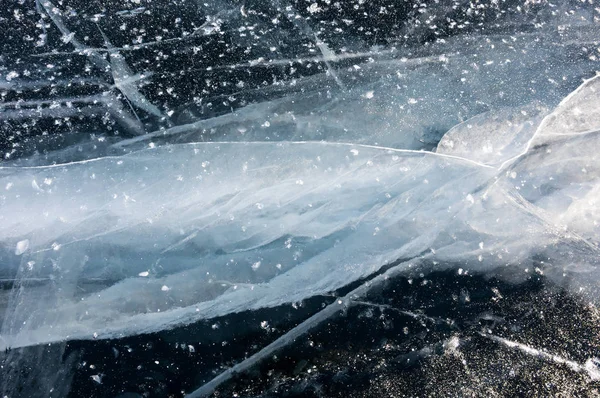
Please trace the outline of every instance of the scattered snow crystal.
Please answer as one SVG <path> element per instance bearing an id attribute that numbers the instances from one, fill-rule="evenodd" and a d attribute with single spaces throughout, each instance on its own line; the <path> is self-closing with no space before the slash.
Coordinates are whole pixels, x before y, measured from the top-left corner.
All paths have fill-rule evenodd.
<path id="1" fill-rule="evenodd" d="M 25 239 L 20 241 L 16 244 L 15 253 L 15 255 L 21 255 L 29 248 L 29 244 L 30 244 L 29 240 Z"/>

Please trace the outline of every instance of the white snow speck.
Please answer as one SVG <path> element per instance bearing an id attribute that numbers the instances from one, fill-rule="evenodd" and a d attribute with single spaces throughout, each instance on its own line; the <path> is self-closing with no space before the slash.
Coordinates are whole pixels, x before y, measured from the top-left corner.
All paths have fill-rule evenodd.
<path id="1" fill-rule="evenodd" d="M 102 384 L 102 375 L 100 374 L 96 374 L 98 375 L 92 375 L 91 378 L 93 381 L 99 384 Z"/>
<path id="2" fill-rule="evenodd" d="M 12 71 L 7 74 L 6 79 L 7 81 L 11 81 L 13 79 L 17 77 L 19 77 L 19 73 L 16 72 L 16 71 Z"/>
<path id="3" fill-rule="evenodd" d="M 318 5 L 317 3 L 312 3 L 308 8 L 307 6 L 307 11 L 308 11 L 312 14 L 316 13 L 322 10 Z"/>
<path id="4" fill-rule="evenodd" d="M 25 239 L 20 241 L 16 244 L 15 253 L 15 255 L 22 255 L 29 247 L 29 240 Z"/>
<path id="5" fill-rule="evenodd" d="M 168 286 L 164 285 L 161 287 L 161 291 L 166 292 L 170 290 L 171 290 Z"/>
<path id="6" fill-rule="evenodd" d="M 74 36 L 74 32 L 72 32 L 68 34 L 62 36 L 61 39 L 65 44 L 69 43 L 73 38 Z"/>
<path id="7" fill-rule="evenodd" d="M 36 190 L 37 191 L 43 192 L 43 191 L 39 186 L 36 180 L 34 179 L 31 184 L 32 188 Z"/>

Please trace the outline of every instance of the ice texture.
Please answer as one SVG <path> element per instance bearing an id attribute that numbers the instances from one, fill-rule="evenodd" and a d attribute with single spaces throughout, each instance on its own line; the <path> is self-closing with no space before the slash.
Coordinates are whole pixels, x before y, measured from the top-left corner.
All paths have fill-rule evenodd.
<path id="1" fill-rule="evenodd" d="M 4 42 L 0 65 L 0 114 L 3 162 L 0 166 L 0 278 L 8 287 L 1 295 L 0 349 L 75 339 L 109 338 L 151 332 L 242 311 L 291 303 L 341 288 L 359 280 L 371 280 L 392 265 L 395 273 L 418 266 L 428 270 L 457 266 L 470 271 L 492 272 L 517 280 L 537 271 L 577 289 L 596 284 L 598 259 L 600 88 L 598 69 L 598 10 L 579 2 L 506 4 L 493 1 L 481 8 L 464 1 L 431 4 L 371 10 L 369 2 L 360 2 L 350 20 L 316 3 L 300 8 L 299 3 L 280 0 L 261 3 L 209 1 L 196 8 L 183 3 L 177 16 L 160 8 L 166 4 L 129 7 L 111 2 L 100 12 L 81 2 L 38 0 L 14 7 L 13 16 L 20 29 L 18 45 Z M 364 8 L 390 24 L 390 32 L 375 31 L 362 17 Z"/>
<path id="2" fill-rule="evenodd" d="M 31 165 L 107 155 L 106 143 L 116 141 L 121 148 L 134 149 L 150 143 L 213 141 L 321 141 L 351 142 L 400 148 L 433 150 L 447 130 L 482 113 L 551 108 L 598 68 L 596 11 L 593 6 L 570 0 L 557 5 L 534 1 L 524 3 L 485 1 L 476 7 L 467 0 L 401 4 L 387 0 L 378 6 L 364 1 L 354 6 L 307 4 L 278 0 L 249 4 L 223 0 L 174 5 L 160 0 L 154 6 L 109 1 L 101 6 L 79 0 L 60 3 L 48 0 L 27 0 L 15 5 L 11 37 L 3 45 L 0 73 L 0 126 L 4 139 L 1 143 L 2 157 L 10 162 L 33 154 Z M 56 148 L 70 152 L 61 157 Z"/>
<path id="3" fill-rule="evenodd" d="M 515 275 L 542 266 L 547 274 L 559 278 L 565 272 L 596 274 L 598 254 L 598 135 L 599 76 L 586 82 L 541 121 L 535 111 L 530 121 L 538 128 L 516 126 L 488 139 L 504 142 L 506 161 L 480 162 L 480 137 L 497 121 L 495 112 L 466 128 L 459 126 L 448 133 L 453 141 L 473 144 L 473 159 L 449 154 L 330 142 L 215 142 L 168 145 L 136 151 L 126 155 L 38 167 L 1 167 L 0 186 L 9 187 L 1 195 L 0 237 L 5 278 L 37 282 L 16 293 L 2 328 L 2 345 L 15 347 L 72 338 L 104 338 L 147 332 L 235 312 L 293 302 L 333 290 L 370 275 L 396 260 L 426 259 L 439 266 L 459 263 L 469 270 L 489 270 L 499 267 L 513 267 Z M 526 141 L 521 135 L 534 130 Z"/>

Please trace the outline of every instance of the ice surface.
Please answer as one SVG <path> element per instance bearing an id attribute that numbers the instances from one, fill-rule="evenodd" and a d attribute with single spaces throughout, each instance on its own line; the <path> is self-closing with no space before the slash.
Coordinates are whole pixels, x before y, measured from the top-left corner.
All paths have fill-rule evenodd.
<path id="1" fill-rule="evenodd" d="M 489 176 L 486 168 L 479 179 L 471 175 L 481 166 L 428 153 L 408 153 L 376 148 L 320 143 L 207 143 L 150 149 L 122 157 L 47 168 L 3 169 L 3 185 L 13 183 L 4 200 L 2 240 L 12 246 L 28 236 L 30 243 L 28 260 L 37 264 L 19 272 L 19 278 L 62 280 L 59 274 L 68 272 L 73 281 L 99 280 L 111 285 L 79 301 L 68 298 L 52 316 L 63 326 L 71 325 L 83 336 L 108 328 L 130 329 L 123 317 L 149 313 L 151 318 L 169 318 L 174 307 L 189 307 L 192 316 L 214 316 L 232 311 L 290 302 L 333 289 L 370 273 L 396 258 L 414 256 L 431 246 L 440 228 L 460 209 L 465 195 Z M 45 325 L 49 309 L 27 314 L 27 328 Z M 449 181 L 466 179 L 471 176 L 464 191 L 442 190 Z M 21 214 L 23 189 L 31 195 L 27 214 Z M 149 270 L 151 278 L 138 278 L 138 273 Z M 458 209 L 449 210 L 445 204 L 459 202 Z M 419 215 L 425 206 L 432 217 Z M 178 319 L 188 310 L 176 309 Z M 161 324 L 149 319 L 148 328 Z M 11 263 L 26 261 L 16 257 Z"/>
<path id="2" fill-rule="evenodd" d="M 560 102 L 571 88 L 565 90 L 563 76 L 578 76 L 582 71 L 582 65 L 570 65 L 564 55 L 564 47 L 542 41 L 532 41 L 531 35 L 517 35 L 509 41 L 504 37 L 488 37 L 484 40 L 473 37 L 455 38 L 430 50 L 433 54 L 406 58 L 398 51 L 377 51 L 365 53 L 374 62 L 362 63 L 359 57 L 348 67 L 339 69 L 336 75 L 339 80 L 354 83 L 346 89 L 329 85 L 330 77 L 326 74 L 284 81 L 260 94 L 273 97 L 278 92 L 286 94 L 282 97 L 241 107 L 234 112 L 188 123 L 180 116 L 182 124 L 119 142 L 118 147 L 139 148 L 150 143 L 204 141 L 259 141 L 320 140 L 378 145 L 406 149 L 434 149 L 446 131 L 463 122 L 467 125 L 487 121 L 490 132 L 485 139 L 497 141 L 496 145 L 510 145 L 500 141 L 517 134 L 521 140 L 532 134 L 541 117 Z M 489 144 L 479 143 L 474 147 L 476 140 L 462 150 L 457 147 L 454 151 L 462 155 L 471 149 L 491 162 Z M 540 78 L 540 66 L 550 60 L 563 68 L 544 69 L 544 77 Z M 503 154 L 510 154 L 510 148 L 493 148 L 501 160 Z M 528 55 L 524 57 L 515 54 L 515 46 Z M 533 81 L 537 82 L 535 90 L 525 88 Z M 499 127 L 507 132 L 491 134 Z M 485 127 L 475 126 L 475 135 Z M 441 145 L 446 146 L 452 134 Z"/>
<path id="3" fill-rule="evenodd" d="M 515 164 L 507 174 L 508 180 L 514 180 L 508 184 L 518 182 L 521 186 L 519 192 L 524 199 L 533 204 L 553 223 L 579 235 L 595 247 L 598 245 L 598 206 L 599 172 L 597 159 L 597 153 L 599 142 L 600 122 L 598 106 L 593 104 L 600 104 L 600 79 L 598 76 L 587 81 L 571 94 L 549 115 L 542 122 L 526 148 L 528 156 L 522 159 L 515 159 Z"/>
<path id="4" fill-rule="evenodd" d="M 524 128 L 508 129 L 506 134 L 491 137 L 519 148 L 523 153 L 496 167 L 452 155 L 351 144 L 318 142 L 243 143 L 219 142 L 172 145 L 146 149 L 125 155 L 49 166 L 1 168 L 2 204 L 0 239 L 3 244 L 3 278 L 39 282 L 17 293 L 2 330 L 3 345 L 15 347 L 72 338 L 103 338 L 152 331 L 200 319 L 290 302 L 329 292 L 368 275 L 399 259 L 423 258 L 442 264 L 459 263 L 472 271 L 507 266 L 517 274 L 541 265 L 546 273 L 559 277 L 565 272 L 592 272 L 597 265 L 598 185 L 596 112 L 590 111 L 561 128 L 560 140 L 555 139 L 556 123 L 578 108 L 593 108 L 599 77 L 586 82 L 541 122 L 529 138 L 522 138 Z M 498 120 L 494 113 L 471 128 L 458 127 L 448 133 L 453 141 L 468 142 L 480 125 L 479 137 Z"/>
<path id="5" fill-rule="evenodd" d="M 110 140 L 119 136 L 118 146 L 136 150 L 148 143 L 214 141 L 340 141 L 412 149 L 433 150 L 448 129 L 485 112 L 517 112 L 521 109 L 550 109 L 598 68 L 596 52 L 598 32 L 593 9 L 571 1 L 558 6 L 526 1 L 524 7 L 494 2 L 462 15 L 454 10 L 470 6 L 468 2 L 440 2 L 424 6 L 419 3 L 405 9 L 392 1 L 378 8 L 364 2 L 334 18 L 324 5 L 302 7 L 295 2 L 277 1 L 254 4 L 212 0 L 199 5 L 167 6 L 161 2 L 151 7 L 109 1 L 100 11 L 92 4 L 75 0 L 60 4 L 47 0 L 35 0 L 16 8 L 16 29 L 29 29 L 5 44 L 0 79 L 4 99 L 0 105 L 0 121 L 6 140 L 1 147 L 3 158 L 10 160 L 37 153 L 45 155 L 35 163 L 57 161 L 56 148 L 68 150 L 93 134 Z M 103 156 L 112 152 L 97 144 L 79 152 L 79 158 Z M 391 24 L 390 31 L 363 17 L 374 12 L 378 22 Z"/>
<path id="6" fill-rule="evenodd" d="M 126 8 L 110 3 L 103 12 L 80 11 L 70 2 L 39 0 L 25 13 L 15 7 L 14 18 L 36 18 L 22 50 L 8 43 L 1 59 L 0 76 L 3 163 L 0 167 L 0 279 L 10 285 L 0 337 L 0 349 L 74 339 L 108 338 L 159 330 L 240 311 L 276 306 L 331 292 L 398 262 L 397 272 L 418 265 L 431 269 L 457 265 L 472 272 L 505 269 L 504 275 L 517 279 L 536 271 L 578 285 L 585 280 L 597 282 L 599 202 L 598 138 L 600 105 L 598 69 L 597 11 L 566 2 L 557 6 L 531 2 L 507 11 L 491 1 L 492 17 L 473 10 L 457 16 L 449 1 L 402 11 L 399 24 L 382 33 L 345 18 L 338 21 L 316 3 L 300 8 L 296 2 L 274 1 L 256 5 L 225 1 L 210 2 L 174 18 L 140 6 Z M 383 19 L 399 19 L 380 10 Z M 370 36 L 385 35 L 383 43 Z M 342 25 L 352 34 L 339 34 Z"/>
<path id="7" fill-rule="evenodd" d="M 490 165 L 499 166 L 506 161 L 513 158 L 523 152 L 534 135 L 542 119 L 550 111 L 545 107 L 535 103 L 521 108 L 508 108 L 482 113 L 450 129 L 442 138 L 438 144 L 436 152 L 468 158 Z"/>

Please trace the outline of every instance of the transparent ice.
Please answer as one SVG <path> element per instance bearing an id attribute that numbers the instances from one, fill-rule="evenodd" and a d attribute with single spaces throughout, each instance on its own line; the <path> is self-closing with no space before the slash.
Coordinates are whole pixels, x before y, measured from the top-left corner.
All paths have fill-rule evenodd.
<path id="1" fill-rule="evenodd" d="M 534 20 L 501 20 L 497 31 L 452 36 L 409 49 L 395 45 L 365 47 L 359 41 L 334 39 L 284 1 L 271 1 L 272 8 L 281 10 L 289 30 L 276 27 L 263 37 L 255 36 L 267 23 L 245 3 L 208 2 L 204 23 L 183 36 L 125 45 L 114 43 L 100 23 L 85 28 L 96 35 L 95 44 L 86 44 L 73 24 L 81 18 L 48 0 L 32 2 L 43 28 L 63 38 L 58 47 L 37 55 L 74 57 L 93 72 L 65 79 L 55 72 L 70 63 L 38 69 L 30 79 L 19 62 L 2 57 L 0 87 L 9 98 L 17 93 L 89 84 L 100 89 L 84 94 L 0 102 L 0 119 L 12 128 L 16 123 L 81 116 L 111 120 L 110 129 L 123 131 L 118 139 L 95 128 L 89 140 L 80 141 L 65 133 L 60 146 L 41 141 L 27 156 L 17 156 L 29 143 L 7 149 L 0 170 L 0 278 L 13 287 L 2 294 L 0 350 L 74 339 L 105 339 L 157 331 L 233 313 L 290 303 L 330 292 L 364 278 L 374 285 L 390 274 L 420 266 L 425 271 L 457 266 L 472 272 L 491 272 L 516 281 L 536 271 L 597 300 L 600 218 L 600 99 L 598 11 L 592 7 L 525 3 L 537 13 Z M 174 105 L 152 90 L 171 92 L 161 85 L 164 71 L 137 63 L 135 52 L 184 48 L 189 54 L 204 51 L 187 42 L 220 36 L 225 32 L 240 32 L 232 46 L 242 48 L 258 43 L 246 59 L 199 68 L 204 72 L 244 71 L 259 67 L 319 67 L 318 72 L 285 76 L 253 85 L 235 77 L 228 83 L 253 101 L 236 102 L 234 93 L 191 93 L 200 96 Z M 120 11 L 121 20 L 134 20 L 145 12 L 143 7 Z M 419 12 L 407 37 L 420 37 L 419 25 Z M 268 50 L 285 39 L 292 45 L 285 52 Z M 434 13 L 450 16 L 451 7 L 442 2 Z M 351 293 L 359 297 L 370 285 L 363 285 Z M 318 4 L 306 6 L 309 13 L 319 13 Z M 214 107 L 197 98 L 213 96 Z M 322 321 L 330 309 L 313 318 Z"/>

